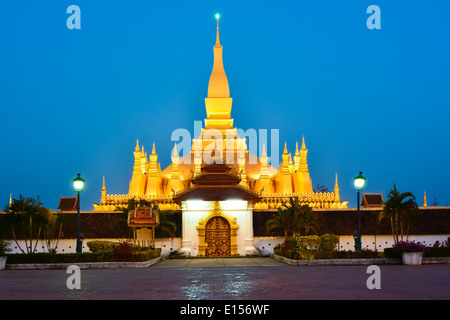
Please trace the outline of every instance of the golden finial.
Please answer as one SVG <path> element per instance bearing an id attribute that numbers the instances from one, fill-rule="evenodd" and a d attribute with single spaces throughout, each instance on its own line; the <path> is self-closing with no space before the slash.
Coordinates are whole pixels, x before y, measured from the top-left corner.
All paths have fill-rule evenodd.
<path id="1" fill-rule="evenodd" d="M 219 30 L 219 24 L 220 14 L 218 13 L 215 14 L 215 18 L 217 21 L 217 31 L 216 42 L 216 46 L 218 47 L 222 46 L 220 45 Z"/>

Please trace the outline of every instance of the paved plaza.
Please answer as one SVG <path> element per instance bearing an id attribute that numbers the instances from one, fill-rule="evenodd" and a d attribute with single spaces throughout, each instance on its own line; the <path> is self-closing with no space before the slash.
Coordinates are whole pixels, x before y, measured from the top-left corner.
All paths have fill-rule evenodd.
<path id="1" fill-rule="evenodd" d="M 0 270 L 0 300 L 28 299 L 48 299 L 57 300 L 90 299 L 103 300 L 118 299 L 133 300 L 137 299 L 164 300 L 298 300 L 304 299 L 321 300 L 357 299 L 361 300 L 382 299 L 419 299 L 446 300 L 450 299 L 450 264 L 434 264 L 417 266 L 389 265 L 380 265 L 381 289 L 368 289 L 366 283 L 371 274 L 367 273 L 367 266 L 291 266 L 270 258 L 242 258 L 198 259 L 171 259 L 162 261 L 148 268 L 97 269 L 81 270 L 81 289 L 67 289 L 66 281 L 70 275 L 64 270 Z"/>

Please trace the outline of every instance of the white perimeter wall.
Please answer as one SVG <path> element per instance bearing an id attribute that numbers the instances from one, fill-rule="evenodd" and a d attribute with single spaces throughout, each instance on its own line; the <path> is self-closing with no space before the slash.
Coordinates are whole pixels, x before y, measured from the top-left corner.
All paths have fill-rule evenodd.
<path id="1" fill-rule="evenodd" d="M 391 247 L 394 242 L 391 235 L 381 235 L 377 236 L 362 236 L 362 248 L 373 250 L 377 250 L 381 252 L 386 248 Z M 273 247 L 284 242 L 284 237 L 253 237 L 254 245 L 262 255 L 268 255 L 273 252 Z M 166 255 L 173 251 L 177 251 L 181 249 L 182 243 L 182 238 L 159 238 L 155 240 L 155 248 L 162 248 L 162 254 Z M 424 235 L 410 236 L 408 240 L 421 242 L 427 245 L 433 245 L 437 240 L 441 242 L 445 241 L 450 235 Z M 59 241 L 57 253 L 75 253 L 76 245 L 76 239 L 64 239 Z M 339 250 L 354 250 L 354 241 L 353 236 L 339 236 Z M 85 239 L 83 243 L 83 252 L 90 252 L 85 242 L 96 240 L 110 241 L 119 242 L 125 239 Z M 12 239 L 9 243 L 9 248 L 12 250 L 11 253 L 21 253 Z M 36 250 L 38 252 L 47 252 L 46 247 L 43 241 L 39 241 Z M 18 241 L 23 249 L 25 245 L 25 241 Z M 245 248 L 238 248 L 240 253 Z"/>

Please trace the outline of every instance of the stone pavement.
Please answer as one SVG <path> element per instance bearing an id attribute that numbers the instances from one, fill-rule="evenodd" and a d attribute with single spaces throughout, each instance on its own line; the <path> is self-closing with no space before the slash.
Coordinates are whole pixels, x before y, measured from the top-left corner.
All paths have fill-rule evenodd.
<path id="1" fill-rule="evenodd" d="M 366 282 L 369 276 L 366 266 L 291 266 L 270 258 L 198 258 L 196 259 L 173 259 L 162 261 L 148 268 L 133 268 L 81 270 L 81 289 L 68 289 L 66 283 L 69 276 L 65 270 L 0 270 L 0 299 L 5 300 L 23 299 L 30 300 L 40 299 L 63 300 L 82 299 L 109 300 L 113 299 L 132 300 L 138 299 L 161 300 L 294 300 L 306 299 L 311 300 L 327 300 L 356 299 L 360 300 L 397 299 L 427 299 L 450 300 L 450 264 L 438 264 L 417 266 L 389 265 L 380 266 L 381 274 L 381 289 L 367 289 Z"/>

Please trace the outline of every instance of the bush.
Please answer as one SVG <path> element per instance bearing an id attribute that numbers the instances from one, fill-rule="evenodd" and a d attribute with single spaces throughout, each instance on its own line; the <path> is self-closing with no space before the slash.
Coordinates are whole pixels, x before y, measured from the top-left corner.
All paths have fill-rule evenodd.
<path id="1" fill-rule="evenodd" d="M 430 248 L 423 244 L 419 242 L 411 241 L 398 241 L 398 242 L 394 244 L 391 248 L 385 248 L 384 251 L 384 256 L 387 258 L 402 258 L 402 253 L 405 252 L 424 252 L 424 255 L 428 255 L 427 254 L 430 249 Z"/>
<path id="2" fill-rule="evenodd" d="M 427 246 L 419 242 L 411 241 L 397 241 L 392 247 L 396 250 L 402 252 L 400 253 L 407 252 L 426 252 L 430 249 Z"/>
<path id="3" fill-rule="evenodd" d="M 119 261 L 130 261 L 132 260 L 133 250 L 131 243 L 126 241 L 125 241 L 117 243 L 113 247 L 113 251 L 114 255 L 118 262 Z"/>
<path id="4" fill-rule="evenodd" d="M 278 245 L 274 247 L 274 253 L 292 259 L 352 259 L 375 258 L 382 257 L 382 253 L 366 249 L 358 251 L 338 251 L 337 246 L 339 239 L 338 235 L 329 234 L 325 234 L 319 237 L 315 235 L 309 236 L 301 236 L 294 239 L 286 239 L 282 245 Z"/>
<path id="5" fill-rule="evenodd" d="M 297 247 L 296 249 L 298 254 L 298 258 L 303 259 L 309 260 L 314 259 L 316 253 L 319 247 L 321 242 L 321 238 L 319 236 L 315 235 L 311 235 L 309 236 L 301 236 L 296 238 L 297 242 Z"/>
<path id="6" fill-rule="evenodd" d="M 318 250 L 328 252 L 336 250 L 339 242 L 339 236 L 332 234 L 325 234 L 320 237 L 320 244 Z"/>
<path id="7" fill-rule="evenodd" d="M 7 262 L 9 264 L 38 263 L 64 263 L 97 262 L 102 262 L 113 261 L 114 257 L 112 252 L 98 252 L 96 253 L 67 253 L 61 254 L 43 253 L 39 253 L 25 254 L 21 253 L 9 255 Z"/>
<path id="8" fill-rule="evenodd" d="M 94 262 L 103 262 L 126 261 L 124 260 L 119 260 L 112 251 L 106 251 L 102 252 L 68 253 L 61 254 L 43 253 L 24 254 L 22 253 L 9 255 L 6 263 L 10 264 L 39 263 L 71 263 Z M 156 249 L 146 248 L 146 250 L 136 252 L 132 252 L 127 261 L 138 262 L 150 260 L 160 256 L 161 252 L 160 248 Z"/>
<path id="9" fill-rule="evenodd" d="M 116 244 L 115 242 L 109 241 L 89 241 L 86 243 L 89 249 L 92 253 L 99 252 L 112 252 L 114 247 Z"/>

